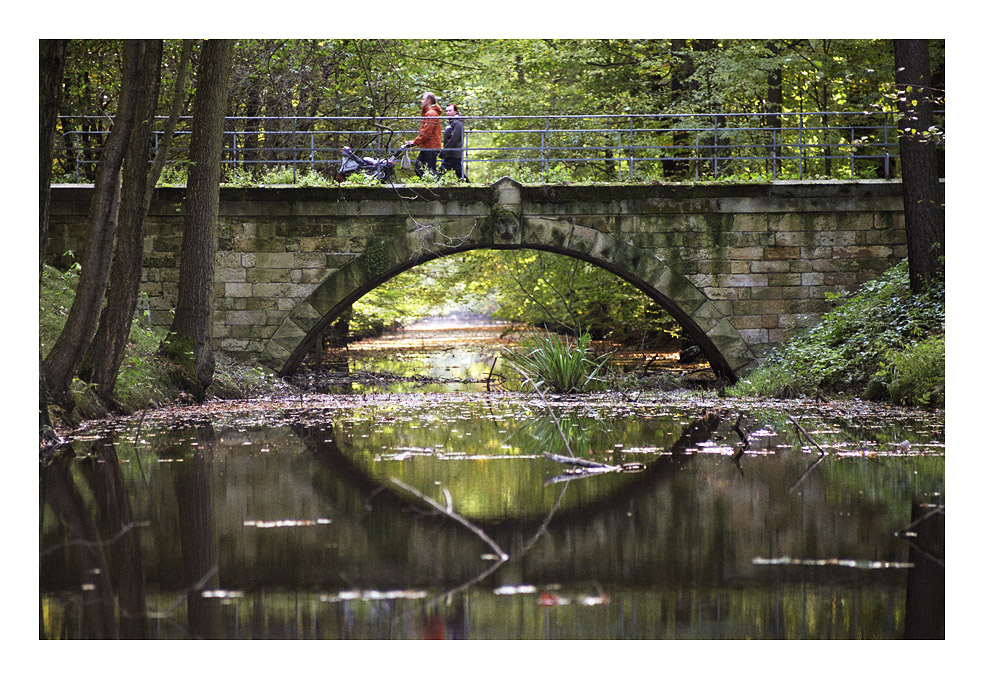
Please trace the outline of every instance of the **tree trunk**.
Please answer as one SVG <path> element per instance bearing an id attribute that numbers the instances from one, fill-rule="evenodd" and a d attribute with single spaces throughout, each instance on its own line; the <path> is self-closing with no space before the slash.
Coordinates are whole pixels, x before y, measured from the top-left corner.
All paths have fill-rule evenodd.
<path id="1" fill-rule="evenodd" d="M 97 440 L 91 447 L 87 459 L 75 467 L 85 478 L 98 510 L 98 525 L 111 582 L 113 583 L 118 613 L 118 630 L 120 639 L 147 639 L 148 629 L 145 578 L 139 538 L 139 534 L 113 437 Z"/>
<path id="2" fill-rule="evenodd" d="M 64 456 L 41 468 L 40 477 L 40 494 L 42 503 L 48 505 L 64 529 L 66 548 L 74 552 L 81 569 L 78 575 L 79 581 L 90 585 L 81 591 L 81 618 L 82 638 L 103 640 L 119 638 L 111 578 L 103 547 L 104 543 L 73 472 L 73 456 Z"/>
<path id="3" fill-rule="evenodd" d="M 773 159 L 772 166 L 767 168 L 767 173 L 782 174 L 782 154 L 781 136 L 783 101 L 783 72 L 781 66 L 768 70 L 767 79 L 766 113 L 771 114 L 766 116 L 766 122 L 771 134 L 770 142 Z M 778 57 L 781 52 L 779 45 L 772 41 L 767 44 L 767 48 L 773 55 Z M 777 143 L 773 143 L 775 139 Z"/>
<path id="4" fill-rule="evenodd" d="M 673 63 L 671 81 L 671 93 L 672 103 L 675 107 L 693 89 L 687 81 L 694 74 L 694 63 L 689 53 L 686 40 L 674 39 L 671 43 Z M 690 150 L 680 151 L 675 149 L 669 152 L 672 158 L 664 158 L 661 162 L 664 179 L 677 181 L 687 179 L 688 173 L 688 160 L 677 158 L 681 156 L 685 158 L 690 155 Z M 683 130 L 673 130 L 672 135 L 672 147 L 690 147 L 690 136 L 688 132 Z"/>
<path id="5" fill-rule="evenodd" d="M 117 214 L 120 195 L 120 170 L 134 124 L 136 99 L 135 83 L 139 81 L 139 72 L 145 46 L 142 41 L 126 40 L 123 51 L 123 75 L 119 106 L 113 126 L 101 154 L 87 221 L 86 243 L 81 262 L 82 267 L 73 304 L 62 332 L 43 362 L 42 368 L 51 401 L 70 409 L 75 406 L 69 388 L 78 365 L 96 330 L 106 288 L 116 229 Z"/>
<path id="6" fill-rule="evenodd" d="M 933 123 L 934 92 L 929 88 L 930 81 L 929 50 L 927 40 L 893 40 L 896 71 L 896 80 L 901 117 L 899 140 L 909 267 L 910 288 L 913 293 L 921 293 L 926 283 L 943 274 L 944 236 L 944 192 L 939 180 L 935 139 L 928 132 Z"/>
<path id="7" fill-rule="evenodd" d="M 189 153 L 191 164 L 184 207 L 184 231 L 182 240 L 177 304 L 174 319 L 168 337 L 162 346 L 163 353 L 175 360 L 184 370 L 189 382 L 189 388 L 200 400 L 213 379 L 215 365 L 212 346 L 211 322 L 212 318 L 214 265 L 221 170 L 223 124 L 234 43 L 230 40 L 207 40 L 203 46 L 195 102 L 194 120 Z"/>
<path id="8" fill-rule="evenodd" d="M 80 377 L 96 384 L 97 392 L 104 401 L 111 401 L 116 381 L 124 355 L 138 298 L 142 268 L 146 217 L 156 184 L 163 169 L 175 126 L 183 108 L 186 77 L 192 42 L 185 40 L 178 70 L 170 117 L 167 123 L 153 164 L 149 163 L 153 137 L 153 116 L 157 109 L 163 46 L 163 40 L 152 41 L 146 55 L 147 65 L 141 85 L 137 115 L 137 124 L 126 157 L 132 160 L 125 165 L 117 242 L 109 282 L 109 292 L 97 332 L 86 353 L 79 371 Z"/>
<path id="9" fill-rule="evenodd" d="M 64 71 L 67 40 L 40 40 L 40 60 L 39 69 L 40 91 L 39 102 L 40 124 L 39 145 L 40 192 L 39 274 L 42 269 L 47 246 L 53 145 L 62 87 L 62 79 Z"/>
<path id="10" fill-rule="evenodd" d="M 67 40 L 41 40 L 39 60 L 39 190 L 40 201 L 39 224 L 39 282 L 43 272 L 43 264 L 47 246 L 49 222 L 50 188 L 52 169 L 52 151 L 64 71 Z M 40 449 L 45 451 L 51 448 L 57 441 L 48 408 L 47 392 L 42 365 L 42 358 L 39 353 L 39 421 Z"/>

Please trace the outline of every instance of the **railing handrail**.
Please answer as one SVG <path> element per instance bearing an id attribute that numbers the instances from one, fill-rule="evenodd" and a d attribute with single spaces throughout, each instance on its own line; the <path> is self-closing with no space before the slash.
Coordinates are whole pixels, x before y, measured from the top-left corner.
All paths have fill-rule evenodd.
<path id="1" fill-rule="evenodd" d="M 799 178 L 819 161 L 826 170 L 846 164 L 849 176 L 856 176 L 855 161 L 881 160 L 882 167 L 874 172 L 888 178 L 898 157 L 896 111 L 758 111 L 752 112 L 490 115 L 460 115 L 467 128 L 463 148 L 465 163 L 541 164 L 546 177 L 553 166 L 601 162 L 617 169 L 621 179 L 624 167 L 632 180 L 639 166 L 688 163 L 696 180 L 703 176 L 714 176 L 745 163 L 745 171 L 760 164 L 775 177 L 789 161 L 797 161 Z M 393 129 L 396 135 L 415 135 L 421 115 L 374 116 L 227 116 L 224 165 L 231 166 L 292 166 L 296 178 L 298 166 L 330 168 L 339 163 L 341 146 L 357 146 L 356 141 L 370 139 L 363 151 L 383 153 L 385 149 L 370 145 L 380 132 L 374 125 L 390 122 L 394 128 L 407 122 L 407 129 Z M 108 124 L 97 129 L 64 129 L 73 121 L 113 121 L 109 115 L 60 116 L 62 132 L 57 150 L 64 166 L 74 167 L 77 178 L 98 160 L 98 146 L 110 129 Z M 525 135 L 539 135 L 534 144 L 474 144 L 486 135 Z M 187 148 L 173 143 L 171 163 L 178 162 Z M 543 126 L 497 127 L 504 124 L 543 121 Z M 334 145 L 316 145 L 316 137 L 334 136 Z M 290 145 L 278 146 L 267 141 L 292 137 Z M 578 121 L 597 121 L 593 127 L 576 127 Z M 189 129 L 178 129 L 178 139 L 191 134 Z M 607 139 L 584 139 L 583 135 L 600 135 Z M 179 122 L 192 122 L 193 116 L 182 116 Z M 452 117 L 441 115 L 437 120 L 446 121 Z M 662 136 L 675 136 L 669 143 Z M 319 123 L 331 123 L 327 130 Z"/>

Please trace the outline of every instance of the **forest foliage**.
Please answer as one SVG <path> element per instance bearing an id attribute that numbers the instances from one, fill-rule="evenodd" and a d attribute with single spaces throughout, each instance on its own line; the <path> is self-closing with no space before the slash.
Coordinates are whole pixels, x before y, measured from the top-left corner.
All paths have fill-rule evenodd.
<path id="1" fill-rule="evenodd" d="M 808 121 L 809 126 L 849 125 L 858 133 L 849 143 L 864 142 L 874 122 L 834 117 L 835 112 L 896 112 L 892 41 L 848 39 L 695 40 L 535 39 L 385 39 L 237 40 L 226 111 L 237 134 L 236 165 L 227 150 L 226 182 L 256 181 L 290 156 L 284 149 L 297 143 L 293 133 L 316 129 L 318 117 L 389 119 L 400 117 L 403 128 L 414 128 L 422 92 L 434 92 L 443 108 L 454 102 L 464 116 L 711 115 L 705 123 L 723 127 L 717 141 L 740 146 L 769 136 L 756 136 L 755 129 L 791 125 L 794 118 L 780 119 L 781 113 L 822 112 Z M 120 85 L 120 48 L 117 40 L 70 40 L 61 111 L 60 149 L 54 174 L 68 181 L 91 174 L 99 140 L 114 116 Z M 480 122 L 491 133 L 480 135 L 479 147 L 498 148 L 540 144 L 540 134 L 513 135 L 510 128 L 536 128 L 544 125 L 517 118 Z M 607 162 L 551 164 L 548 181 L 625 178 Z M 538 163 L 495 163 L 471 163 L 469 173 L 473 181 L 493 181 L 503 175 L 543 181 Z M 608 148 L 619 141 L 596 120 L 583 122 L 585 130 L 556 133 L 559 146 Z M 361 147 L 370 144 L 372 127 L 364 120 L 332 122 L 333 135 L 323 144 Z M 688 179 L 688 173 L 667 163 L 636 168 L 640 179 Z M 162 86 L 166 92 L 175 77 L 181 41 L 166 41 Z M 944 41 L 931 41 L 931 64 L 936 92 L 944 90 Z M 648 143 L 693 146 L 695 140 L 663 136 Z M 731 170 L 750 178 L 765 169 L 747 164 Z M 696 125 L 690 118 L 661 122 L 671 128 Z M 175 152 L 187 146 L 187 130 L 180 130 Z M 828 162 L 815 171 L 830 175 L 839 171 Z M 169 167 L 167 177 L 181 176 L 181 165 Z M 851 171 L 876 174 L 882 170 L 863 167 Z M 577 120 L 565 120 L 565 127 L 579 127 Z M 194 83 L 187 93 L 189 103 L 195 97 Z M 757 114 L 726 120 L 728 114 Z M 329 164 L 318 171 L 331 177 Z M 192 56 L 196 67 L 201 47 Z"/>
<path id="2" fill-rule="evenodd" d="M 525 115 L 599 113 L 674 113 L 893 110 L 894 80 L 892 41 L 848 39 L 694 40 L 533 39 L 401 40 L 391 39 L 259 40 L 237 40 L 227 108 L 228 116 L 417 116 L 421 91 L 435 91 L 440 102 L 460 104 L 465 115 Z M 65 115 L 114 116 L 120 82 L 120 40 L 70 40 L 61 113 Z M 180 51 L 180 41 L 166 41 L 162 89 L 171 87 Z M 944 88 L 944 40 L 930 41 L 935 87 Z"/>
<path id="3" fill-rule="evenodd" d="M 319 117 L 384 119 L 401 117 L 414 127 L 422 92 L 434 92 L 443 106 L 454 102 L 465 116 L 498 117 L 657 114 L 673 117 L 664 135 L 675 145 L 692 146 L 700 139 L 686 139 L 686 116 L 706 115 L 717 125 L 729 114 L 742 115 L 743 131 L 715 128 L 728 144 L 743 144 L 742 134 L 783 126 L 782 116 L 813 112 L 822 126 L 838 112 L 858 112 L 862 117 L 859 142 L 866 143 L 865 115 L 878 112 L 896 121 L 899 97 L 892 39 L 692 39 L 569 39 L 349 39 L 293 40 L 250 39 L 236 41 L 224 110 L 240 139 L 253 139 L 223 171 L 224 184 L 281 183 L 321 186 L 332 180 L 319 171 L 298 172 L 280 164 L 294 132 L 314 125 Z M 547 253 L 472 251 L 414 268 L 357 302 L 351 326 L 355 333 L 373 332 L 429 312 L 459 305 L 576 336 L 635 342 L 656 337 L 679 339 L 680 331 L 665 312 L 623 280 L 590 265 Z M 91 181 L 123 91 L 123 40 L 81 39 L 68 41 L 56 130 L 53 181 Z M 838 338 L 826 338 L 828 349 L 817 354 L 808 337 L 792 344 L 785 358 L 768 365 L 793 367 L 799 355 L 812 355 L 800 384 L 777 387 L 778 392 L 852 388 L 899 395 L 900 376 L 942 356 L 942 337 L 932 330 L 923 345 L 913 323 L 897 336 L 870 329 L 844 330 L 875 340 L 862 349 Z M 521 181 L 613 180 L 612 163 L 553 165 L 549 173 L 518 166 L 487 166 L 470 173 L 473 182 L 493 181 L 503 173 Z M 190 85 L 180 89 L 185 111 L 174 146 L 178 150 L 189 145 L 202 57 L 202 41 L 194 41 Z M 170 93 L 179 79 L 182 40 L 165 40 L 160 79 L 161 91 Z M 930 40 L 930 83 L 937 109 L 944 109 L 944 40 Z M 862 298 L 877 298 L 918 319 L 923 308 L 886 289 L 899 283 L 892 279 L 882 288 L 867 287 Z M 640 180 L 694 181 L 671 154 Z M 498 120 L 482 144 L 503 148 L 515 143 L 509 132 L 520 118 Z M 572 131 L 573 145 L 610 143 L 597 131 Z M 185 183 L 188 164 L 167 166 L 160 183 Z M 845 304 L 832 313 L 826 327 L 847 329 L 840 319 L 853 307 Z M 915 403 L 936 402 L 935 388 L 917 387 Z M 827 162 L 817 167 L 818 177 L 837 177 L 838 168 Z M 367 130 L 340 130 L 335 142 L 357 139 Z M 726 179 L 757 179 L 754 168 L 747 166 Z M 172 103 L 162 96 L 157 115 L 166 119 Z M 872 322 L 884 320 L 876 313 L 853 316 Z M 899 319 L 885 321 L 890 329 L 906 326 Z M 880 177 L 878 166 L 864 170 Z"/>

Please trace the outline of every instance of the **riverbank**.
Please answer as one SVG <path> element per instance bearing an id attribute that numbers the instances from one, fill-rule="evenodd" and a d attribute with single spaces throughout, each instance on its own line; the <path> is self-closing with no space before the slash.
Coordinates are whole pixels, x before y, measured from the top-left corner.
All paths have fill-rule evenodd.
<path id="1" fill-rule="evenodd" d="M 861 396 L 871 401 L 935 409 L 944 407 L 944 285 L 932 286 L 924 296 L 909 295 L 905 261 L 877 280 L 866 284 L 858 294 L 839 300 L 836 308 L 819 324 L 774 353 L 756 372 L 728 388 L 675 371 L 643 376 L 626 371 L 613 378 L 607 389 L 619 398 L 629 394 L 651 391 L 689 391 L 746 399 L 775 399 L 852 400 Z M 138 311 L 130 335 L 127 354 L 116 383 L 116 404 L 105 404 L 91 386 L 76 378 L 71 387 L 76 406 L 69 412 L 54 406 L 49 412 L 56 432 L 62 436 L 84 422 L 178 405 L 194 405 L 197 401 L 183 389 L 179 369 L 156 353 L 166 329 L 149 326 L 146 313 Z M 219 353 L 215 380 L 206 393 L 206 401 L 300 398 L 341 379 L 337 375 L 308 373 L 287 381 L 260 367 L 238 364 Z M 65 321 L 73 299 L 77 272 L 46 267 L 42 283 L 40 307 L 40 343 L 42 356 L 53 343 Z M 413 378 L 368 373 L 362 377 L 384 386 L 395 381 L 413 382 Z"/>
<path id="2" fill-rule="evenodd" d="M 115 387 L 116 404 L 107 404 L 98 397 L 93 386 L 77 378 L 70 387 L 75 406 L 69 411 L 55 405 L 49 405 L 49 414 L 56 433 L 60 435 L 75 428 L 82 421 L 103 419 L 115 415 L 125 415 L 170 405 L 195 403 L 194 398 L 182 388 L 182 380 L 178 367 L 156 353 L 167 329 L 151 327 L 147 320 L 148 314 L 142 310 L 138 302 L 138 310 L 131 328 L 126 353 Z M 263 368 L 238 364 L 219 352 L 214 383 L 207 390 L 206 399 L 238 399 L 265 396 L 290 395 L 298 390 Z M 66 320 L 73 301 L 79 272 L 72 267 L 65 271 L 46 265 L 41 282 L 39 321 L 39 345 L 42 358 L 54 343 Z"/>
<path id="3" fill-rule="evenodd" d="M 945 402 L 945 291 L 943 279 L 929 284 L 922 293 L 914 295 L 910 290 L 907 264 L 905 260 L 864 285 L 856 294 L 833 297 L 835 306 L 817 325 L 805 330 L 772 353 L 754 373 L 730 388 L 733 395 L 784 398 L 802 396 L 857 396 L 870 400 L 931 408 L 943 407 Z"/>

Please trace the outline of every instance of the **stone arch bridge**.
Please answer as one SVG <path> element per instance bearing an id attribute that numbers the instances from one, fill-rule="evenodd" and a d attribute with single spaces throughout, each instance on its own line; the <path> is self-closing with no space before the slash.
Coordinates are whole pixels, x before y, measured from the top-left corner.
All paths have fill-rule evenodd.
<path id="1" fill-rule="evenodd" d="M 408 268 L 438 257 L 476 248 L 547 250 L 590 262 L 622 277 L 659 302 L 696 341 L 718 373 L 732 380 L 748 372 L 773 348 L 798 329 L 816 323 L 831 306 L 826 294 L 853 290 L 907 255 L 899 181 L 801 181 L 760 184 L 654 185 L 522 185 L 505 177 L 492 185 L 427 188 L 346 186 L 323 188 L 279 187 L 221 188 L 213 331 L 216 348 L 241 361 L 257 362 L 284 375 L 294 372 L 331 322 L 362 295 Z M 158 188 L 148 216 L 143 285 L 154 322 L 165 324 L 176 300 L 184 189 Z M 54 186 L 52 196 L 49 253 L 81 252 L 91 186 Z"/>

